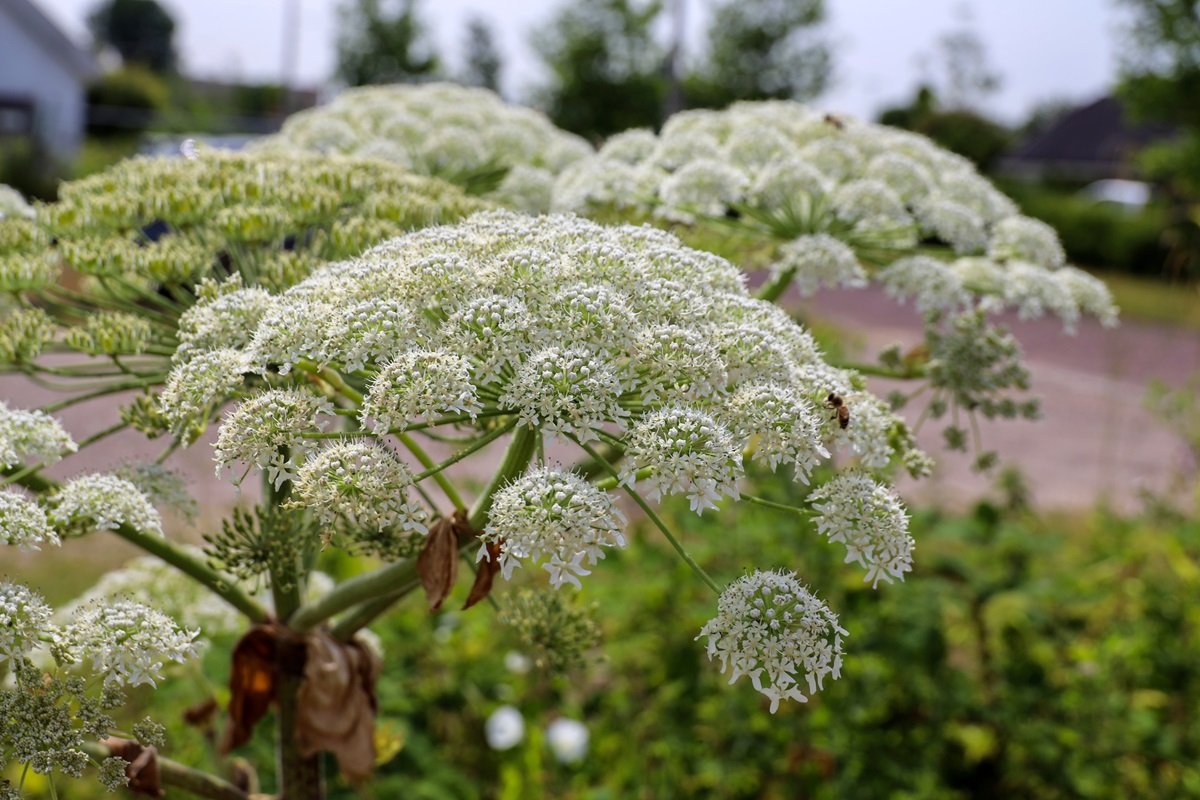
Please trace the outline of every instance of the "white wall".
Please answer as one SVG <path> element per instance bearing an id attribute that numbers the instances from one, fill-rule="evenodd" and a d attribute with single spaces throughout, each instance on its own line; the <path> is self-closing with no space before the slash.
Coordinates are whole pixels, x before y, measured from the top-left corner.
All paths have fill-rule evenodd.
<path id="1" fill-rule="evenodd" d="M 61 62 L 50 53 L 11 17 L 4 4 L 0 1 L 0 94 L 31 97 L 35 104 L 35 129 L 42 143 L 58 158 L 68 159 L 74 155 L 82 139 L 85 120 L 85 100 L 83 87 Z"/>

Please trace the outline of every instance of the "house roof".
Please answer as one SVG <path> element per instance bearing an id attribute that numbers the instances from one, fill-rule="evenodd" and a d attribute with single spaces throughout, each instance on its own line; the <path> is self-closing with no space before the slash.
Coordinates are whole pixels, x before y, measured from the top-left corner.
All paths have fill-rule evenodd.
<path id="1" fill-rule="evenodd" d="M 98 68 L 94 58 L 69 37 L 31 0 L 0 0 L 0 11 L 9 17 L 29 35 L 30 39 L 38 43 L 45 52 L 57 60 L 80 81 L 88 80 L 98 73 Z"/>
<path id="2" fill-rule="evenodd" d="M 1157 123 L 1137 123 L 1128 119 L 1120 101 L 1113 97 L 1103 97 L 1087 105 L 1074 109 L 1044 130 L 1020 143 L 1016 149 L 1003 159 L 1002 169 L 1011 170 L 1033 169 L 1070 171 L 1075 173 L 1114 176 L 1129 172 L 1131 157 L 1150 143 L 1172 137 L 1176 132 L 1171 126 Z"/>

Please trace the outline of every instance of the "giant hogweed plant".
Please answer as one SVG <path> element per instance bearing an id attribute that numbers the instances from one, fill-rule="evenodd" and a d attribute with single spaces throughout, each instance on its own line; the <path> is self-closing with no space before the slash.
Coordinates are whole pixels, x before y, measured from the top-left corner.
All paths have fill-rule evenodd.
<path id="1" fill-rule="evenodd" d="M 647 227 L 604 227 L 568 215 L 537 218 L 493 211 L 388 241 L 352 259 L 326 264 L 281 293 L 228 281 L 185 312 L 157 412 L 173 437 L 188 438 L 224 407 L 213 451 L 219 468 L 238 481 L 257 470 L 269 488 L 256 520 L 233 520 L 201 555 L 164 538 L 154 505 L 132 480 L 114 475 L 83 475 L 57 487 L 36 468 L 76 449 L 66 430 L 48 413 L 4 408 L 0 436 L 10 487 L 4 491 L 3 539 L 24 548 L 52 545 L 95 529 L 107 529 L 143 547 L 225 602 L 250 626 L 235 649 L 224 746 L 242 745 L 269 706 L 277 708 L 280 794 L 289 798 L 323 797 L 320 751 L 331 750 L 348 779 L 364 780 L 373 764 L 373 684 L 382 664 L 361 631 L 395 603 L 422 588 L 435 610 L 452 590 L 461 555 L 476 566 L 468 606 L 487 596 L 495 580 L 519 569 L 542 569 L 552 587 L 580 586 L 609 550 L 627 542 L 623 496 L 651 522 L 714 594 L 715 615 L 696 635 L 732 682 L 744 678 L 771 702 L 802 701 L 840 673 L 845 632 L 836 616 L 787 564 L 717 580 L 703 572 L 654 508 L 663 498 L 680 494 L 698 514 L 723 502 L 760 502 L 743 482 L 746 460 L 790 470 L 799 483 L 832 473 L 797 507 L 770 504 L 782 514 L 807 514 L 873 586 L 909 572 L 913 547 L 904 508 L 885 479 L 898 465 L 920 474 L 929 463 L 885 404 L 862 392 L 846 428 L 823 406 L 829 394 L 861 390 L 860 377 L 828 363 L 808 333 L 772 304 L 749 297 L 738 268 L 718 257 L 689 249 L 668 233 Z M 40 772 L 78 773 L 93 754 L 107 782 L 154 788 L 152 779 L 208 797 L 244 797 L 235 786 L 156 755 L 152 727 L 92 743 L 111 723 L 70 690 L 82 670 L 107 676 L 116 661 L 120 680 L 156 680 L 165 664 L 192 656 L 200 633 L 133 599 L 105 600 L 102 590 L 70 613 L 122 611 L 108 640 L 67 635 L 40 599 L 16 584 L 4 584 L 7 656 L 22 684 L 7 694 L 4 757 Z M 337 547 L 376 557 L 373 568 L 315 593 L 314 560 L 321 549 Z M 62 719 L 55 739 L 39 738 L 27 688 L 48 674 L 68 688 L 34 696 Z M 148 579 L 112 581 L 127 598 L 162 574 L 143 563 Z M 489 478 L 473 497 L 463 488 L 463 465 Z M 854 463 L 835 472 L 813 470 L 843 449 Z M 430 455 L 430 441 L 456 446 L 441 460 Z M 255 585 L 269 588 L 270 603 L 253 596 Z M 116 690 L 95 703 L 116 704 Z"/>
<path id="2" fill-rule="evenodd" d="M 5 223 L 4 287 L 23 306 L 0 325 L 5 364 L 45 383 L 70 383 L 74 396 L 36 412 L 4 408 L 0 445 L 7 482 L 1 527 L 6 543 L 28 548 L 55 544 L 98 528 L 111 530 L 152 554 L 55 616 L 28 589 L 7 583 L 4 624 L 15 630 L 7 657 L 20 687 L 6 693 L 4 757 L 37 772 L 77 773 L 96 758 L 106 782 L 154 792 L 160 782 L 208 797 L 243 797 L 241 788 L 158 756 L 154 725 L 93 743 L 114 726 L 103 712 L 118 703 L 121 684 L 157 679 L 165 663 L 191 657 L 203 631 L 250 625 L 236 649 L 223 746 L 240 747 L 269 706 L 277 709 L 278 789 L 284 797 L 322 797 L 320 750 L 334 751 L 344 776 L 362 780 L 371 769 L 374 680 L 383 665 L 368 643 L 366 625 L 419 588 L 436 610 L 455 584 L 460 554 L 476 562 L 470 605 L 522 565 L 540 564 L 552 586 L 579 585 L 608 549 L 625 544 L 625 517 L 615 498 L 626 495 L 716 594 L 716 615 L 697 635 L 733 682 L 745 676 L 772 704 L 803 699 L 839 673 L 844 633 L 836 617 L 786 564 L 717 582 L 703 573 L 653 508 L 664 496 L 682 494 L 699 514 L 723 501 L 767 502 L 746 491 L 744 460 L 788 468 L 803 483 L 839 448 L 852 463 L 807 493 L 804 507 L 769 504 L 782 514 L 808 514 L 872 585 L 902 577 L 912 564 L 906 513 L 885 479 L 896 467 L 924 475 L 930 463 L 886 404 L 866 392 L 860 374 L 829 363 L 806 332 L 772 304 L 749 296 L 737 268 L 653 228 L 605 228 L 571 217 L 527 218 L 501 212 L 395 239 L 356 258 L 330 263 L 403 228 L 455 218 L 473 209 L 467 198 L 367 162 L 266 153 L 171 162 L 132 162 L 38 210 L 35 221 Z M 201 553 L 164 539 L 153 504 L 179 493 L 153 466 L 55 483 L 40 467 L 127 424 L 170 440 L 163 453 L 193 441 L 217 419 L 216 462 L 236 481 L 257 470 L 267 487 L 259 509 L 237 512 Z M 1001 391 L 1019 368 L 1012 340 L 982 327 L 983 303 L 957 318 L 941 369 L 961 385 Z M 76 445 L 49 413 L 88 396 L 146 388 L 117 424 Z M 376 566 L 335 586 L 313 568 L 319 553 L 331 547 L 368 555 Z M 927 262 L 910 265 L 931 307 L 969 291 Z M 85 609 L 124 609 L 108 627 L 110 638 L 66 635 Z M 791 245 L 817 272 L 829 268 L 829 241 L 807 238 Z M 306 216 L 316 186 L 341 193 L 319 220 Z M 64 366 L 38 357 L 62 348 L 85 352 L 87 363 Z M 849 425 L 825 408 L 831 395 L 853 398 Z M 59 715 L 55 737 L 33 735 L 49 708 Z M 53 272 L 64 261 L 84 278 L 70 289 Z M 39 679 L 48 687 L 36 709 L 19 701 Z M 107 693 L 93 698 L 78 678 L 89 669 Z M 473 498 L 463 487 L 463 475 L 490 476 Z M 111 678 L 113 652 L 139 666 Z M 430 441 L 458 449 L 435 459 Z M 371 191 L 380 176 L 404 186 Z M 154 630 L 145 646 L 132 633 Z"/>
<path id="3" fill-rule="evenodd" d="M 995 459 L 979 445 L 978 417 L 1037 417 L 1037 402 L 1017 394 L 1030 386 L 1017 341 L 992 316 L 1013 309 L 1022 320 L 1055 314 L 1070 332 L 1085 313 L 1115 325 L 1117 312 L 1103 283 L 1068 264 L 1054 229 L 1024 215 L 965 159 L 917 134 L 820 112 L 790 101 L 740 102 L 723 111 L 686 111 L 670 118 L 659 134 L 637 129 L 614 136 L 593 156 L 568 165 L 555 182 L 552 207 L 561 211 L 649 219 L 703 242 L 714 242 L 713 227 L 760 255 L 769 277 L 756 296 L 775 301 L 790 287 L 807 296 L 824 287 L 862 287 L 874 282 L 900 302 L 912 301 L 924 322 L 924 340 L 906 351 L 898 347 L 883 353 L 878 364 L 858 365 L 862 372 L 917 382 L 916 389 L 889 398 L 897 409 L 923 394 L 929 399 L 921 418 L 949 418 L 943 432 L 950 449 L 975 449 L 981 467 Z"/>

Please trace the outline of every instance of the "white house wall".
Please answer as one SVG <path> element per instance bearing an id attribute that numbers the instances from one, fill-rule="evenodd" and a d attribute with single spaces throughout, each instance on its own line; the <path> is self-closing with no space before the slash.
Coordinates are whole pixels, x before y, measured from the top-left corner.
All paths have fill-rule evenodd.
<path id="1" fill-rule="evenodd" d="M 4 3 L 0 1 L 0 95 L 13 95 L 31 98 L 35 104 L 35 128 L 40 139 L 53 155 L 64 160 L 72 157 L 80 146 L 85 122 L 85 99 L 83 86 L 64 66 L 9 15 Z"/>

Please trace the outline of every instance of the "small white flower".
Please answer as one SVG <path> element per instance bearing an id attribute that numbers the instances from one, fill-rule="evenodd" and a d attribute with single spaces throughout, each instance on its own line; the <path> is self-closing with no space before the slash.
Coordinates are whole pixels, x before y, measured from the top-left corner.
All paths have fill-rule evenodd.
<path id="1" fill-rule="evenodd" d="M 77 451 L 77 446 L 58 420 L 42 411 L 11 408 L 0 400 L 0 467 L 7 468 L 21 463 L 23 459 L 32 456 L 47 464 L 51 464 L 59 460 L 62 456 Z"/>
<path id="2" fill-rule="evenodd" d="M 58 528 L 72 534 L 86 533 L 96 529 L 115 530 L 124 524 L 140 532 L 162 535 L 161 519 L 157 511 L 144 494 L 132 483 L 109 474 L 89 474 L 70 480 L 52 497 L 48 518 Z"/>
<path id="3" fill-rule="evenodd" d="M 75 660 L 88 663 L 95 672 L 104 675 L 105 684 L 132 686 L 144 684 L 156 685 L 167 662 L 182 663 L 198 654 L 198 631 L 182 629 L 163 613 L 130 600 L 118 599 L 85 605 L 76 611 L 72 620 L 62 631 L 62 649 Z"/>
<path id="4" fill-rule="evenodd" d="M 303 434 L 320 430 L 320 418 L 334 414 L 332 403 L 324 397 L 303 389 L 269 389 L 245 400 L 226 416 L 220 427 L 214 450 L 218 476 L 225 467 L 237 462 L 252 464 L 266 471 L 268 479 L 277 487 L 294 478 L 296 465 L 313 446 L 312 440 L 304 438 Z"/>
<path id="5" fill-rule="evenodd" d="M 636 481 L 645 486 L 649 497 L 656 500 L 664 495 L 686 494 L 693 512 L 717 507 L 717 502 L 723 497 L 739 498 L 737 482 L 742 473 L 741 454 L 728 430 L 707 413 L 691 408 L 669 407 L 648 414 L 633 427 L 627 439 L 626 457 L 622 466 L 622 482 L 631 485 Z M 640 470 L 649 470 L 649 477 L 637 478 Z"/>
<path id="6" fill-rule="evenodd" d="M 1040 220 L 1021 216 L 1012 216 L 1000 221 L 994 226 L 987 253 L 992 259 L 1003 260 L 1027 261 L 1052 270 L 1065 264 L 1065 252 L 1054 229 Z"/>
<path id="7" fill-rule="evenodd" d="M 585 350 L 549 347 L 531 356 L 520 368 L 505 392 L 499 399 L 501 406 L 518 410 L 522 424 L 547 430 L 556 434 L 572 434 L 585 441 L 596 438 L 594 430 L 609 422 L 623 419 L 628 414 L 618 403 L 622 387 L 610 367 Z"/>
<path id="8" fill-rule="evenodd" d="M 489 746 L 494 750 L 505 751 L 517 746 L 523 740 L 525 733 L 525 721 L 519 710 L 510 705 L 505 705 L 496 709 L 488 718 L 485 724 L 485 737 Z"/>
<path id="9" fill-rule="evenodd" d="M 36 503 L 13 491 L 0 491 L 0 543 L 15 546 L 24 550 L 38 550 L 40 544 L 47 543 L 58 546 L 62 541 L 50 525 L 43 509 Z"/>
<path id="10" fill-rule="evenodd" d="M 413 483 L 413 475 L 396 456 L 379 445 L 363 442 L 340 442 L 331 445 L 310 458 L 300 469 L 294 484 L 296 499 L 327 523 L 340 516 L 350 519 L 359 527 L 377 531 L 397 524 L 402 530 L 426 533 L 427 512 L 420 505 L 409 501 L 407 494 Z"/>
<path id="11" fill-rule="evenodd" d="M 755 689 L 771 700 L 771 713 L 775 713 L 782 699 L 792 699 L 807 702 L 800 679 L 805 681 L 810 695 L 822 688 L 825 677 L 839 678 L 842 659 L 842 639 L 848 634 L 840 626 L 836 615 L 801 584 L 794 573 L 781 570 L 777 572 L 755 571 L 728 585 L 719 598 L 717 616 L 705 624 L 697 638 L 706 637 L 708 657 L 720 659 L 722 673 L 729 673 L 731 684 L 743 676 L 749 676 Z"/>
<path id="12" fill-rule="evenodd" d="M 730 396 L 722 414 L 741 447 L 752 446 L 755 459 L 764 459 L 773 471 L 781 463 L 792 463 L 796 479 L 807 483 L 810 472 L 822 460 L 829 457 L 829 452 L 822 443 L 822 423 L 812 405 L 798 396 L 791 388 L 776 384 L 762 383 L 742 386 Z"/>
<path id="13" fill-rule="evenodd" d="M 793 272 L 793 282 L 802 295 L 810 295 L 822 287 L 861 287 L 867 284 L 866 273 L 852 249 L 846 244 L 827 234 L 812 234 L 798 237 L 780 248 L 778 258 L 771 266 L 771 273 L 776 276 L 786 272 Z"/>
<path id="14" fill-rule="evenodd" d="M 25 655 L 40 645 L 42 638 L 52 636 L 56 631 L 51 621 L 52 611 L 38 595 L 22 585 L 6 581 L 0 581 L 0 663 Z"/>
<path id="15" fill-rule="evenodd" d="M 562 764 L 573 764 L 583 760 L 587 753 L 589 741 L 589 732 L 587 727 L 580 721 L 560 717 L 549 724 L 546 729 L 546 739 L 556 759 Z"/>
<path id="16" fill-rule="evenodd" d="M 215 405 L 243 384 L 243 375 L 250 370 L 249 359 L 240 351 L 228 347 L 195 354 L 191 359 L 172 368 L 159 399 L 163 415 L 176 432 L 184 431 L 192 423 L 205 421 Z"/>
<path id="17" fill-rule="evenodd" d="M 580 588 L 579 576 L 591 574 L 587 568 L 604 558 L 604 547 L 625 547 L 625 540 L 622 531 L 626 520 L 609 494 L 597 488 L 578 475 L 553 468 L 542 467 L 529 472 L 495 493 L 487 525 L 480 538 L 485 544 L 479 550 L 479 559 L 488 557 L 486 543 L 500 544 L 500 566 L 505 579 L 510 579 L 513 571 L 524 559 L 543 564 L 554 586 L 570 583 Z"/>
<path id="18" fill-rule="evenodd" d="M 427 350 L 411 350 L 399 354 L 378 373 L 361 408 L 360 417 L 377 432 L 404 428 L 411 424 L 457 414 L 474 416 L 481 408 L 471 377 L 471 364 L 463 357 L 450 352 Z"/>
<path id="19" fill-rule="evenodd" d="M 903 579 L 905 573 L 911 571 L 911 558 L 914 542 L 908 531 L 908 516 L 903 505 L 892 489 L 859 472 L 845 472 L 814 490 L 808 499 L 819 513 L 815 520 L 818 532 L 828 537 L 829 541 L 843 543 L 847 549 L 845 563 L 857 563 L 868 571 L 864 579 L 876 588 L 879 580 Z"/>

